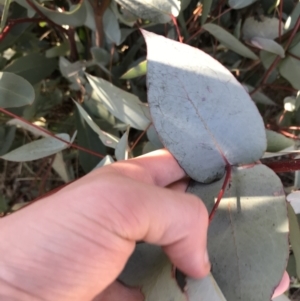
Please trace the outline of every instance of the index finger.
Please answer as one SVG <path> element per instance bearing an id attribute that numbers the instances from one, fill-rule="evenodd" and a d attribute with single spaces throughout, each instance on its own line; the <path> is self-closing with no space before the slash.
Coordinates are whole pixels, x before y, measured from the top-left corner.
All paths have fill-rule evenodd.
<path id="1" fill-rule="evenodd" d="M 125 161 L 122 161 L 103 167 L 100 172 L 117 172 L 117 173 L 145 183 L 163 187 L 167 186 L 185 177 L 186 175 L 183 169 L 179 165 L 176 160 L 171 154 L 170 152 L 165 149 L 161 149 L 136 158 Z"/>

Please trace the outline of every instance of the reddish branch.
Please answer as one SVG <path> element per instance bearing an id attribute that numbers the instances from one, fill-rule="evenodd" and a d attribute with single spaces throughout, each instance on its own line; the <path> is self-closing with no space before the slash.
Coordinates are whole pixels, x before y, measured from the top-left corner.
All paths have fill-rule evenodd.
<path id="1" fill-rule="evenodd" d="M 269 163 L 265 163 L 266 167 L 267 166 L 275 172 L 277 173 L 288 172 L 293 172 L 299 170 L 300 170 L 300 159 L 291 159 L 287 160 L 282 160 L 274 162 Z"/>

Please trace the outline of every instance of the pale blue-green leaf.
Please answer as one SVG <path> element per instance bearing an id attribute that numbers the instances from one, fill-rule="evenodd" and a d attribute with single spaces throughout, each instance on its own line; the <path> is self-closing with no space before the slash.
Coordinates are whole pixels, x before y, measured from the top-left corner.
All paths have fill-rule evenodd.
<path id="1" fill-rule="evenodd" d="M 20 119 L 12 119 L 7 122 L 7 125 L 13 126 L 20 127 L 30 132 L 36 137 L 41 137 L 39 136 L 46 137 L 51 137 L 50 135 L 43 131 L 37 128 L 36 127 L 25 122 Z"/>
<path id="2" fill-rule="evenodd" d="M 0 28 L 0 32 L 1 34 L 6 24 L 7 19 L 8 17 L 9 9 L 10 5 L 13 0 L 5 0 L 4 5 L 4 7 L 2 11 L 1 21 Z"/>
<path id="3" fill-rule="evenodd" d="M 12 127 L 4 126 L 4 124 L 1 128 L 0 145 L 0 156 L 6 154 L 10 149 L 14 141 L 15 141 L 16 127 Z"/>
<path id="4" fill-rule="evenodd" d="M 289 30 L 293 29 L 296 24 L 297 21 L 300 16 L 300 2 L 298 2 L 295 7 L 293 11 L 290 16 L 289 15 L 285 23 L 284 28 L 285 30 Z"/>
<path id="5" fill-rule="evenodd" d="M 109 155 L 105 156 L 96 166 L 95 169 L 105 166 L 109 165 L 115 162 L 113 158 Z"/>
<path id="6" fill-rule="evenodd" d="M 120 10 L 118 4 L 118 3 L 114 1 L 112 1 L 110 5 L 110 7 L 114 13 L 117 18 L 118 18 L 119 22 L 124 24 L 132 28 L 138 19 L 138 17 L 133 15 L 127 10 L 123 7 L 121 6 Z M 124 13 L 127 12 L 129 13 Z"/>
<path id="7" fill-rule="evenodd" d="M 86 17 L 84 25 L 86 26 L 93 31 L 95 31 L 96 26 L 95 23 L 95 14 L 93 9 L 90 3 L 90 1 L 83 1 L 83 5 L 85 6 L 86 13 Z"/>
<path id="8" fill-rule="evenodd" d="M 127 38 L 130 34 L 137 30 L 136 28 L 121 28 L 121 38 L 120 43 L 122 44 Z"/>
<path id="9" fill-rule="evenodd" d="M 266 130 L 267 144 L 267 152 L 278 152 L 283 150 L 289 147 L 294 146 L 295 146 L 295 143 L 293 139 L 288 138 L 283 135 L 270 130 Z"/>
<path id="10" fill-rule="evenodd" d="M 263 159 L 267 158 L 271 158 L 285 155 L 289 155 L 290 154 L 295 155 L 299 154 L 299 152 L 297 149 L 296 151 L 294 146 L 290 146 L 280 151 L 273 153 L 275 152 L 265 152 L 263 156 L 262 157 Z"/>
<path id="11" fill-rule="evenodd" d="M 147 60 L 144 60 L 135 66 L 131 68 L 125 73 L 121 76 L 121 79 L 131 79 L 136 78 L 136 77 L 145 75 L 147 72 Z"/>
<path id="12" fill-rule="evenodd" d="M 62 25 L 67 25 L 76 27 L 84 25 L 86 18 L 86 6 L 82 3 L 73 6 L 71 10 L 62 12 L 63 11 L 53 10 L 48 8 L 44 6 L 37 1 L 36 0 L 32 0 L 35 5 L 37 6 L 40 11 L 52 21 L 57 24 Z"/>
<path id="13" fill-rule="evenodd" d="M 19 107 L 32 104 L 34 100 L 35 96 L 35 92 L 31 84 L 22 77 L 12 73 L 6 72 L 0 72 L 0 107 L 5 108 Z"/>
<path id="14" fill-rule="evenodd" d="M 130 126 L 129 128 L 128 126 L 126 131 L 121 138 L 115 149 L 115 156 L 117 160 L 117 161 L 126 160 L 128 159 L 129 152 L 128 139 L 129 132 Z"/>
<path id="15" fill-rule="evenodd" d="M 204 25 L 210 12 L 211 12 L 211 8 L 213 1 L 214 0 L 203 0 L 202 3 L 203 6 L 202 11 L 201 21 L 201 25 Z"/>
<path id="16" fill-rule="evenodd" d="M 243 38 L 247 40 L 251 40 L 252 38 L 257 37 L 269 39 L 273 40 L 277 38 L 278 37 L 279 19 L 277 18 L 271 18 L 261 15 L 259 19 L 255 17 L 248 17 L 245 21 L 242 28 Z M 282 29 L 284 28 L 284 24 L 281 22 Z"/>
<path id="17" fill-rule="evenodd" d="M 135 250 L 124 269 L 119 278 L 124 283 L 129 286 L 140 287 L 146 301 L 186 301 L 187 299 L 184 293 L 183 294 L 176 282 L 173 272 L 172 264 L 162 250 L 161 247 L 142 243 L 137 245 Z"/>
<path id="18" fill-rule="evenodd" d="M 97 133 L 99 137 L 103 144 L 107 146 L 112 148 L 116 148 L 120 140 L 120 139 L 108 133 L 101 130 L 100 128 L 92 119 L 82 107 L 75 101 L 74 102 L 80 114 L 95 133 Z"/>
<path id="19" fill-rule="evenodd" d="M 53 170 L 58 174 L 65 183 L 68 183 L 74 179 L 71 176 L 69 171 L 63 158 L 62 152 L 60 152 L 56 154 L 56 155 L 52 165 Z"/>
<path id="20" fill-rule="evenodd" d="M 159 148 L 163 148 L 163 146 L 162 142 L 161 142 L 156 130 L 155 129 L 155 128 L 152 124 L 147 131 L 147 137 L 148 139 L 155 147 Z"/>
<path id="21" fill-rule="evenodd" d="M 253 52 L 230 33 L 221 27 L 215 24 L 209 23 L 206 24 L 201 27 L 206 30 L 212 34 L 218 41 L 228 48 L 244 57 L 256 60 L 258 59 L 254 52 Z"/>
<path id="22" fill-rule="evenodd" d="M 235 37 L 239 40 L 241 37 L 241 31 L 242 19 L 239 19 L 238 23 L 237 24 L 234 29 L 234 33 L 233 33 Z"/>
<path id="23" fill-rule="evenodd" d="M 269 52 L 273 53 L 280 56 L 282 58 L 286 57 L 285 56 L 285 51 L 281 45 L 280 45 L 276 42 L 270 39 L 263 38 L 257 37 L 253 37 L 250 41 L 252 45 L 256 46 L 257 48 L 262 49 Z"/>
<path id="24" fill-rule="evenodd" d="M 21 76 L 27 80 L 32 84 L 36 84 L 51 74 L 57 67 L 57 59 L 47 59 L 44 55 L 37 53 L 32 53 L 18 58 L 14 60 L 8 65 L 2 71 L 11 72 Z"/>
<path id="25" fill-rule="evenodd" d="M 287 195 L 287 201 L 290 203 L 294 210 L 296 214 L 300 214 L 300 191 L 298 190 L 296 191 L 294 191 Z"/>
<path id="26" fill-rule="evenodd" d="M 37 140 L 24 145 L 0 157 L 5 160 L 17 162 L 25 162 L 39 159 L 47 157 L 57 153 L 69 147 L 70 138 L 68 134 L 57 134 L 56 136 L 62 139 L 67 142 L 63 142 L 53 137 L 48 137 Z"/>
<path id="27" fill-rule="evenodd" d="M 267 51 L 262 51 L 264 50 L 260 51 L 260 58 L 263 65 L 265 69 L 267 69 L 271 66 L 275 59 L 276 59 L 277 55 L 269 52 Z"/>
<path id="28" fill-rule="evenodd" d="M 148 100 L 154 125 L 162 141 L 190 177 L 201 182 L 209 182 L 223 175 L 227 162 L 232 165 L 252 163 L 259 159 L 266 148 L 266 136 L 263 121 L 255 105 L 246 91 L 227 69 L 211 57 L 198 49 L 165 38 L 143 30 L 148 50 L 148 71 L 147 75 L 148 93 Z"/>
<path id="29" fill-rule="evenodd" d="M 188 300 L 191 301 L 226 301 L 225 297 L 224 296 L 212 275 L 210 273 L 208 276 L 200 280 L 196 279 L 188 278 L 187 281 L 187 290 Z"/>
<path id="30" fill-rule="evenodd" d="M 277 104 L 263 93 L 259 91 L 258 91 L 251 95 L 251 97 L 255 103 L 258 103 L 266 105 L 273 105 L 271 106 L 277 105 Z M 250 94 L 254 89 L 255 88 L 249 85 L 244 85 Z"/>
<path id="31" fill-rule="evenodd" d="M 159 149 L 161 148 L 154 145 L 149 141 L 148 142 L 147 141 L 143 147 L 142 155 L 143 154 L 145 154 Z"/>
<path id="32" fill-rule="evenodd" d="M 108 51 L 102 48 L 98 47 L 91 47 L 90 50 L 92 57 L 95 63 L 105 65 L 109 64 L 111 55 L 110 55 Z"/>
<path id="33" fill-rule="evenodd" d="M 53 58 L 68 55 L 70 52 L 70 48 L 69 44 L 66 41 L 62 42 L 62 43 L 47 50 L 46 50 L 45 54 L 46 58 Z"/>
<path id="34" fill-rule="evenodd" d="M 121 42 L 121 33 L 119 24 L 118 20 L 115 15 L 113 11 L 108 7 L 105 12 L 103 18 L 103 30 L 106 36 L 110 42 L 115 44 L 118 46 Z"/>
<path id="35" fill-rule="evenodd" d="M 240 9 L 248 6 L 252 4 L 258 0 L 229 0 L 228 3 L 231 8 L 236 9 Z"/>
<path id="36" fill-rule="evenodd" d="M 296 262 L 296 272 L 299 279 L 300 277 L 300 232 L 298 220 L 294 210 L 292 206 L 288 202 L 287 206 L 288 210 L 289 226 L 290 233 L 289 237 L 293 252 Z M 300 202 L 300 198 L 299 197 L 298 202 Z"/>
<path id="37" fill-rule="evenodd" d="M 74 63 L 69 62 L 67 59 L 61 56 L 59 59 L 59 67 L 61 72 L 64 77 L 70 80 L 71 79 L 75 76 L 77 76 L 85 67 L 85 62 L 79 61 L 77 61 Z M 71 81 L 73 81 L 72 79 Z"/>
<path id="38" fill-rule="evenodd" d="M 233 168 L 230 185 L 226 190 L 209 228 L 208 235 L 208 247 L 210 258 L 213 268 L 212 273 L 224 295 L 227 300 L 234 301 L 246 300 L 251 301 L 261 301 L 270 300 L 276 287 L 280 281 L 284 272 L 289 254 L 287 209 L 284 190 L 281 181 L 273 171 L 260 164 L 250 168 Z M 224 179 L 218 181 L 208 185 L 192 182 L 187 191 L 200 197 L 207 207 L 209 213 L 212 209 L 217 196 L 222 186 Z"/>
<path id="39" fill-rule="evenodd" d="M 300 79 L 299 81 L 300 75 L 300 61 L 297 59 L 288 55 L 287 55 L 285 59 L 279 64 L 279 71 L 282 76 L 288 81 L 290 82 L 290 83 L 295 89 L 300 90 Z"/>
<path id="40" fill-rule="evenodd" d="M 185 10 L 188 6 L 190 4 L 191 0 L 181 0 L 181 11 Z"/>
<path id="41" fill-rule="evenodd" d="M 143 111 L 143 107 L 147 108 L 136 96 L 121 89 L 115 86 L 101 78 L 99 78 L 86 74 L 89 82 L 96 93 L 98 97 L 98 101 L 102 102 L 113 115 L 125 123 L 130 125 L 132 127 L 141 130 L 145 130 L 150 122 Z"/>
<path id="42" fill-rule="evenodd" d="M 134 15 L 140 18 L 150 21 L 154 23 L 166 23 L 171 20 L 170 15 L 177 17 L 179 14 L 181 7 L 181 0 L 138 0 L 134 1 L 128 0 L 116 0 L 116 2 L 125 8 L 129 11 Z"/>

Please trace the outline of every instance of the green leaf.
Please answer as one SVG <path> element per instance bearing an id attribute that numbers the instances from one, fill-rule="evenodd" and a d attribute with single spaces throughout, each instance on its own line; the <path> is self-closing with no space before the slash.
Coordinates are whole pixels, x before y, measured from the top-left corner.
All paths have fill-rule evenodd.
<path id="1" fill-rule="evenodd" d="M 121 33 L 119 24 L 118 20 L 112 10 L 108 7 L 105 12 L 103 18 L 103 30 L 105 34 L 105 35 L 111 43 L 113 43 L 117 45 L 120 45 L 121 41 Z"/>
<path id="2" fill-rule="evenodd" d="M 171 20 L 170 15 L 177 17 L 179 14 L 181 7 L 181 0 L 134 0 L 136 1 L 128 0 L 116 0 L 117 3 L 128 10 L 130 12 L 137 17 L 150 21 L 154 23 L 166 23 Z"/>
<path id="3" fill-rule="evenodd" d="M 211 8 L 213 1 L 214 0 L 204 0 L 202 1 L 203 7 L 201 19 L 201 25 L 204 25 L 210 12 L 211 12 Z"/>
<path id="4" fill-rule="evenodd" d="M 20 76 L 12 73 L 6 72 L 0 72 L 0 107 L 5 108 L 19 107 L 32 104 L 34 100 L 35 96 L 35 92 L 31 84 L 26 80 Z"/>
<path id="5" fill-rule="evenodd" d="M 290 229 L 290 241 L 295 258 L 296 262 L 296 270 L 298 278 L 300 278 L 300 232 L 298 220 L 292 207 L 289 203 L 287 204 L 288 208 L 289 227 Z"/>
<path id="6" fill-rule="evenodd" d="M 43 138 L 24 145 L 0 157 L 3 158 L 2 159 L 15 162 L 25 162 L 39 159 L 50 156 L 59 152 L 69 147 L 69 144 L 56 139 L 53 137 L 46 137 L 48 138 Z M 66 142 L 70 142 L 70 138 L 68 134 L 57 134 L 56 136 L 66 141 Z"/>
<path id="7" fill-rule="evenodd" d="M 160 138 L 159 137 L 157 131 L 156 131 L 154 126 L 152 124 L 147 131 L 147 137 L 150 142 L 156 147 L 159 148 L 163 148 L 163 145 Z"/>
<path id="8" fill-rule="evenodd" d="M 128 127 L 126 131 L 123 135 L 116 147 L 115 152 L 115 156 L 118 161 L 122 160 L 126 160 L 128 159 L 129 149 L 128 142 L 129 128 L 131 127 Z"/>
<path id="9" fill-rule="evenodd" d="M 281 134 L 275 132 L 270 130 L 266 130 L 267 140 L 267 152 L 278 152 L 287 148 L 295 145 L 295 143 L 293 139 L 290 139 Z"/>
<path id="10" fill-rule="evenodd" d="M 12 0 L 5 0 L 4 7 L 3 11 L 2 12 L 0 28 L 0 33 L 2 33 L 4 28 L 5 27 L 8 16 L 10 4 L 11 4 Z"/>
<path id="11" fill-rule="evenodd" d="M 78 27 L 84 25 L 86 18 L 86 8 L 84 4 L 82 3 L 73 6 L 71 11 L 64 11 L 64 12 L 56 10 L 52 10 L 44 6 L 37 1 L 36 0 L 32 0 L 33 3 L 37 6 L 40 11 L 52 21 L 57 24 L 62 25 L 67 25 L 75 27 Z"/>
<path id="12" fill-rule="evenodd" d="M 229 0 L 228 3 L 231 8 L 236 9 L 241 9 L 250 5 L 257 1 L 258 0 Z"/>
<path id="13" fill-rule="evenodd" d="M 86 74 L 89 82 L 94 90 L 98 96 L 98 101 L 104 104 L 111 113 L 126 124 L 130 124 L 131 127 L 141 130 L 145 130 L 151 121 L 146 117 L 142 107 L 146 108 L 145 104 L 141 103 L 139 99 L 134 95 L 123 90 L 115 86 L 101 78 L 99 78 Z"/>
<path id="14" fill-rule="evenodd" d="M 85 121 L 78 111 L 76 109 L 75 114 L 75 119 L 76 127 L 78 131 L 77 140 L 80 146 L 99 154 L 106 154 L 107 151 L 106 148 L 101 141 L 98 136 L 90 127 Z M 90 154 L 83 151 L 79 151 L 79 162 L 83 169 L 87 173 L 92 171 L 99 162 L 99 156 L 94 156 Z"/>
<path id="15" fill-rule="evenodd" d="M 132 79 L 137 77 L 140 76 L 146 75 L 147 71 L 147 60 L 144 60 L 135 66 L 131 68 L 127 71 L 121 77 L 121 79 Z"/>
<path id="16" fill-rule="evenodd" d="M 252 45 L 256 46 L 257 48 L 262 49 L 269 52 L 273 53 L 280 56 L 282 58 L 286 57 L 285 56 L 285 51 L 281 45 L 280 45 L 276 42 L 270 39 L 263 38 L 259 37 L 253 37 L 250 41 Z"/>
<path id="17" fill-rule="evenodd" d="M 265 151 L 266 145 L 266 136 L 263 121 L 255 105 L 246 91 L 227 69 L 207 54 L 193 47 L 167 39 L 149 32 L 143 31 L 146 40 L 148 52 L 148 70 L 147 74 L 148 90 L 148 100 L 154 125 L 162 142 L 174 156 L 178 162 L 190 177 L 201 182 L 210 182 L 224 174 L 226 162 L 232 165 L 252 163 L 259 159 Z M 197 60 L 202 65 L 194 65 Z"/>
<path id="18" fill-rule="evenodd" d="M 251 95 L 252 100 L 256 103 L 267 105 L 273 105 L 271 106 L 277 105 L 277 104 L 263 93 L 259 91 L 256 91 L 255 93 Z M 249 85 L 244 85 L 250 94 L 254 89 L 255 88 Z"/>
<path id="19" fill-rule="evenodd" d="M 281 181 L 273 171 L 261 164 L 249 168 L 233 168 L 230 185 L 226 190 L 209 228 L 208 235 L 208 249 L 213 269 L 212 272 L 226 299 L 231 301 L 248 300 L 262 301 L 270 300 L 275 288 L 280 281 L 284 272 L 289 254 L 287 209 L 284 190 Z M 192 182 L 187 191 L 196 195 L 202 199 L 210 213 L 224 181 L 224 179 L 208 185 Z"/>
<path id="20" fill-rule="evenodd" d="M 293 29 L 296 24 L 297 21 L 300 15 L 300 2 L 298 2 L 295 7 L 290 16 L 289 15 L 285 23 L 284 28 L 285 30 L 289 30 Z"/>
<path id="21" fill-rule="evenodd" d="M 115 162 L 113 158 L 109 155 L 105 156 L 96 166 L 95 169 L 97 168 L 101 168 L 101 167 L 109 165 Z"/>
<path id="22" fill-rule="evenodd" d="M 112 135 L 101 130 L 99 126 L 95 123 L 85 110 L 75 101 L 74 102 L 80 114 L 95 133 L 98 134 L 99 137 L 103 144 L 107 146 L 112 148 L 116 148 L 120 140 L 119 138 Z"/>
<path id="23" fill-rule="evenodd" d="M 215 24 L 209 23 L 202 26 L 202 28 L 206 30 L 212 34 L 218 41 L 228 48 L 244 57 L 256 60 L 259 58 L 254 53 L 231 34 L 227 31 L 221 27 Z"/>
<path id="24" fill-rule="evenodd" d="M 3 71 L 14 73 L 21 76 L 27 80 L 33 85 L 39 82 L 44 79 L 52 73 L 57 67 L 57 59 L 47 59 L 44 55 L 37 53 L 30 53 L 30 54 L 17 58 L 4 68 Z"/>
<path id="25" fill-rule="evenodd" d="M 56 155 L 52 165 L 53 170 L 60 176 L 65 183 L 69 183 L 72 179 L 72 178 L 70 175 L 70 173 L 63 158 L 62 152 L 60 152 L 56 154 Z"/>

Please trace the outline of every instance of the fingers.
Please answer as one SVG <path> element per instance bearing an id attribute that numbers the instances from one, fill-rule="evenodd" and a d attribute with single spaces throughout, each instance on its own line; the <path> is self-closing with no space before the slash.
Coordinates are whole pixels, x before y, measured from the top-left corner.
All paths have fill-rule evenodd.
<path id="1" fill-rule="evenodd" d="M 283 275 L 282 279 L 279 284 L 275 290 L 272 298 L 275 298 L 283 294 L 289 287 L 290 283 L 290 279 L 288 273 L 285 271 Z"/>
<path id="2" fill-rule="evenodd" d="M 147 183 L 159 186 L 164 187 L 170 184 L 179 180 L 185 176 L 185 172 L 183 170 L 178 164 L 174 157 L 165 149 L 161 149 L 139 157 L 126 161 L 121 161 L 105 167 L 101 169 L 101 173 L 105 173 L 110 171 L 114 171 L 118 173 L 129 177 L 133 179 Z"/>

